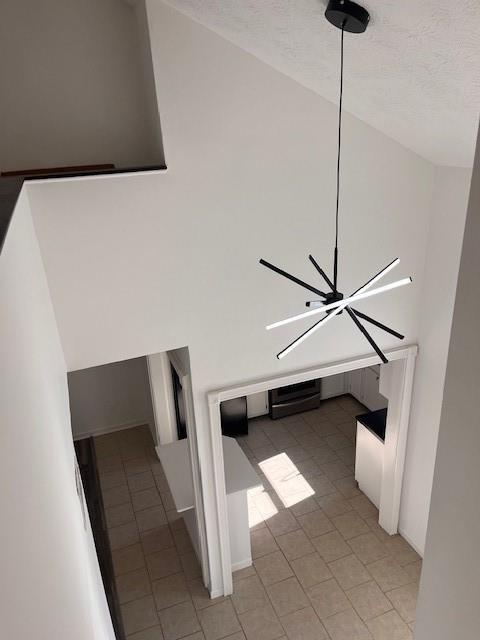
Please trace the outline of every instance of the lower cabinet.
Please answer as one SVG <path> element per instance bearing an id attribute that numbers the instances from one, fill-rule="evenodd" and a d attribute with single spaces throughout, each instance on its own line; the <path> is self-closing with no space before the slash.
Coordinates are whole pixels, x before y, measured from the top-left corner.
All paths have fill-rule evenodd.
<path id="1" fill-rule="evenodd" d="M 355 477 L 362 492 L 379 508 L 383 473 L 384 445 L 386 425 L 387 409 L 381 409 L 357 416 L 356 458 L 355 463 Z"/>
<path id="2" fill-rule="evenodd" d="M 263 391 L 265 392 L 261 392 L 247 396 L 247 409 L 248 419 L 261 416 L 269 414 L 268 391 Z"/>

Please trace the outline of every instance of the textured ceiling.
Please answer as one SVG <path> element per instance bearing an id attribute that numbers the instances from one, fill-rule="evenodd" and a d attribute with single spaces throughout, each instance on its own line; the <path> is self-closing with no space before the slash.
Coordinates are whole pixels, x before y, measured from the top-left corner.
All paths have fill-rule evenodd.
<path id="1" fill-rule="evenodd" d="M 462 166 L 472 166 L 480 103 L 480 0 L 465 0 L 456 4 L 450 0 L 366 0 L 365 5 L 371 14 L 371 22 L 365 35 L 345 35 L 345 108 L 351 113 L 436 164 Z M 330 101 L 338 101 L 339 32 L 323 18 L 326 0 L 167 0 L 169 4 Z"/>

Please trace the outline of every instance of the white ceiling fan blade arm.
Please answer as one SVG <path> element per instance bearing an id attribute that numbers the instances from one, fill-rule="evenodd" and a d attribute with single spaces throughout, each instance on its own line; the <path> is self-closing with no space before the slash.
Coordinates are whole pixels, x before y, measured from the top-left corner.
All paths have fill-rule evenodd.
<path id="1" fill-rule="evenodd" d="M 266 326 L 266 330 L 269 330 L 306 318 L 320 314 L 329 310 L 338 308 L 340 306 L 346 306 L 351 300 L 355 300 L 357 298 L 352 297 L 322 306 L 303 313 L 292 316 L 276 322 Z"/>
<path id="2" fill-rule="evenodd" d="M 352 296 L 367 290 L 369 289 L 377 282 L 386 275 L 394 268 L 400 263 L 400 259 L 396 258 L 383 269 L 370 279 L 367 283 L 363 285 L 352 294 Z"/>
<path id="3" fill-rule="evenodd" d="M 373 296 L 412 283 L 412 277 L 407 277 L 389 284 L 370 290 L 357 293 L 348 298 L 345 299 L 341 302 L 347 302 L 347 304 Z"/>
<path id="4" fill-rule="evenodd" d="M 312 316 L 327 310 L 332 309 L 341 304 L 341 300 L 340 302 L 332 303 L 314 308 L 304 313 L 289 317 L 283 320 L 278 321 L 266 326 L 266 330 L 270 330 L 298 320 Z M 400 260 L 401 259 L 397 258 L 389 264 L 372 278 L 364 285 L 355 291 L 353 295 L 361 293 L 371 288 L 374 284 L 388 273 L 396 266 L 399 264 Z"/>
<path id="5" fill-rule="evenodd" d="M 300 336 L 283 350 L 277 354 L 277 359 L 282 359 L 303 342 L 308 338 L 316 331 L 320 328 L 324 326 L 327 322 L 338 314 L 347 304 L 342 302 L 342 306 L 335 309 L 329 314 L 323 318 L 311 327 Z"/>
<path id="6" fill-rule="evenodd" d="M 266 329 L 269 330 L 294 322 L 298 320 L 319 314 L 329 310 L 330 309 L 334 309 L 345 302 L 342 300 L 337 302 L 328 304 L 294 316 L 289 317 L 266 326 Z"/>
<path id="7" fill-rule="evenodd" d="M 293 316 L 289 317 L 266 326 L 266 329 L 269 330 L 294 322 L 298 320 L 310 317 L 331 309 L 335 309 L 341 306 L 342 308 L 352 302 L 359 300 L 408 284 L 412 282 L 411 278 L 406 278 L 390 284 L 367 291 L 372 285 L 373 281 L 361 288 L 360 292 L 353 295 L 340 301 L 328 304 L 320 308 L 316 308 L 312 310 Z"/>

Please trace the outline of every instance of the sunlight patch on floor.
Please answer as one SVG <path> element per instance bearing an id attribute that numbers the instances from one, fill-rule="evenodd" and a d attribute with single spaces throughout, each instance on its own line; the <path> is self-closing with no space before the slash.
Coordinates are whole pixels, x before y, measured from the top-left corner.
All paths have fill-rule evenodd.
<path id="1" fill-rule="evenodd" d="M 278 510 L 269 494 L 264 490 L 260 492 L 256 491 L 252 492 L 254 493 L 248 492 L 248 505 L 249 527 L 250 529 L 259 524 L 272 517 L 278 513 Z"/>
<path id="2" fill-rule="evenodd" d="M 314 495 L 315 491 L 302 475 L 286 453 L 281 453 L 261 461 L 258 465 L 275 493 L 273 495 L 264 489 L 260 491 L 256 490 L 248 493 L 249 528 L 251 528 L 272 517 L 278 513 L 279 508 L 290 507 Z M 283 506 L 274 504 L 276 500 L 281 502 Z"/>
<path id="3" fill-rule="evenodd" d="M 302 475 L 286 453 L 281 453 L 259 463 L 260 468 L 265 475 L 285 507 L 290 507 L 314 495 L 315 491 Z"/>

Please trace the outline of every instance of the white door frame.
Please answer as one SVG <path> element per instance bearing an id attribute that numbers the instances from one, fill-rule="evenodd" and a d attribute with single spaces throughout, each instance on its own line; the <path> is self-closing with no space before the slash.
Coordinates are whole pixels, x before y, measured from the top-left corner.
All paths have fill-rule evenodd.
<path id="1" fill-rule="evenodd" d="M 209 408 L 214 476 L 218 527 L 223 584 L 211 585 L 215 595 L 232 593 L 233 588 L 223 455 L 221 432 L 220 402 L 295 383 L 303 382 L 316 378 L 320 378 L 374 365 L 380 362 L 378 355 L 366 355 L 334 363 L 324 364 L 307 369 L 213 391 L 207 394 Z M 379 524 L 390 534 L 397 533 L 407 439 L 415 360 L 418 349 L 417 345 L 411 345 L 402 348 L 385 351 L 390 364 L 389 389 L 389 407 L 387 418 L 382 485 L 379 514 Z"/>
<path id="2" fill-rule="evenodd" d="M 167 352 L 161 352 L 154 354 L 150 354 L 146 356 L 147 362 L 147 367 L 154 417 L 156 436 L 156 445 L 159 446 L 170 443 L 178 439 L 171 369 L 171 361 Z"/>
<path id="3" fill-rule="evenodd" d="M 185 405 L 185 417 L 188 446 L 191 464 L 194 499 L 194 510 L 196 519 L 198 536 L 198 544 L 200 555 L 199 559 L 202 569 L 202 577 L 205 585 L 210 585 L 210 577 L 204 512 L 198 450 L 191 376 L 190 372 L 185 370 L 180 360 L 175 353 L 167 352 L 169 361 L 175 369 L 179 377 L 184 395 Z"/>

